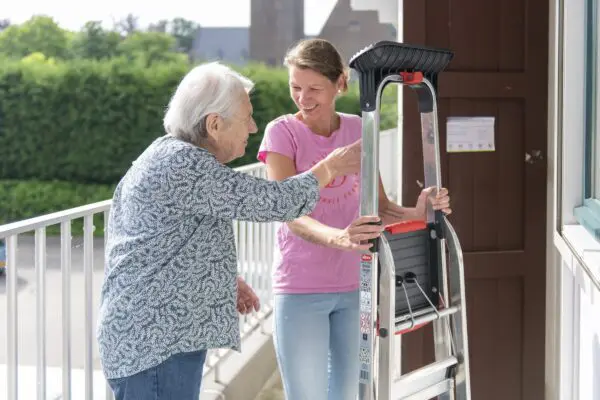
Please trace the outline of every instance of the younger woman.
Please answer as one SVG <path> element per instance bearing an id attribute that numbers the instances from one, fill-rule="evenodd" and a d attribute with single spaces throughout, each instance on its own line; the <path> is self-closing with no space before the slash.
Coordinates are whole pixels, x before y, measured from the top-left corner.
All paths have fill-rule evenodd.
<path id="1" fill-rule="evenodd" d="M 320 202 L 311 214 L 281 225 L 277 237 L 277 249 L 273 277 L 275 325 L 274 330 L 274 343 L 287 400 L 353 400 L 357 398 L 359 371 L 359 251 L 369 247 L 361 242 L 379 235 L 383 227 L 364 223 L 378 220 L 377 216 L 359 218 L 360 176 L 355 174 L 338 178 L 320 191 Z M 347 75 L 341 57 L 332 44 L 322 39 L 303 40 L 287 54 L 284 64 L 288 67 L 290 94 L 299 112 L 281 116 L 268 124 L 257 158 L 266 164 L 269 179 L 282 180 L 307 170 L 337 148 L 350 144 L 361 138 L 361 117 L 335 111 L 335 98 L 347 90 Z M 419 197 L 415 208 L 401 207 L 389 201 L 380 180 L 380 217 L 384 224 L 409 219 L 425 219 L 426 203 L 431 189 L 424 190 Z M 432 203 L 435 208 L 450 213 L 448 192 L 443 188 Z"/>

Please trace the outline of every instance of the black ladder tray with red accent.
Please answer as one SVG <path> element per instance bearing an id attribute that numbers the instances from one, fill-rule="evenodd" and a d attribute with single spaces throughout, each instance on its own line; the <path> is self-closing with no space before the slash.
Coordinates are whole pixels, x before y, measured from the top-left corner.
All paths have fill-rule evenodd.
<path id="1" fill-rule="evenodd" d="M 424 221 L 406 221 L 386 226 L 384 234 L 392 252 L 396 278 L 395 287 L 395 310 L 396 324 L 424 314 L 434 312 L 434 307 L 439 309 L 439 279 L 438 267 L 440 258 L 435 231 L 435 226 Z"/>

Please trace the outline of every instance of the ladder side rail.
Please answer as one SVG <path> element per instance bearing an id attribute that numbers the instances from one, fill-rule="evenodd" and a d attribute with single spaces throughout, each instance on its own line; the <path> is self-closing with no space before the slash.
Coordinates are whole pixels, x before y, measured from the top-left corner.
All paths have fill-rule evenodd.
<path id="1" fill-rule="evenodd" d="M 459 309 L 452 319 L 452 332 L 455 342 L 456 347 L 454 352 L 459 362 L 456 368 L 455 375 L 455 387 L 457 399 L 464 400 L 471 400 L 470 367 L 469 348 L 467 330 L 467 318 L 464 267 L 464 263 L 462 249 L 457 235 L 454 229 L 448 220 L 444 217 L 444 223 L 445 235 L 449 250 L 451 283 L 450 290 L 450 301 L 453 306 L 456 305 Z"/>
<path id="2" fill-rule="evenodd" d="M 394 376 L 393 377 L 395 363 L 400 360 L 394 360 L 395 353 L 395 317 L 396 273 L 392 251 L 386 238 L 383 235 L 380 240 L 380 247 L 379 306 L 379 314 L 378 335 L 379 347 L 378 351 L 379 355 L 377 377 L 377 399 L 386 400 L 391 400 L 393 395 L 392 391 Z"/>
<path id="3" fill-rule="evenodd" d="M 377 315 L 377 307 L 378 289 L 377 285 L 378 255 L 377 245 L 379 241 L 374 241 L 371 251 L 363 252 L 360 263 L 360 341 L 359 356 L 360 360 L 359 383 L 359 400 L 376 400 L 375 374 L 376 358 L 376 343 L 374 332 Z M 362 139 L 361 162 L 361 193 L 359 214 L 363 216 L 368 215 L 378 215 L 378 168 L 379 138 L 378 132 L 379 128 L 379 114 L 377 110 L 362 112 Z"/>
<path id="4" fill-rule="evenodd" d="M 376 370 L 377 366 L 376 329 L 378 310 L 377 304 L 379 298 L 378 289 L 379 241 L 374 239 L 372 248 L 361 255 L 360 274 L 360 353 L 359 400 L 373 400 L 378 399 L 376 381 L 377 377 Z M 360 182 L 361 180 L 360 216 L 379 215 L 378 207 L 379 201 L 378 195 L 379 189 L 379 129 L 381 101 L 383 90 L 388 83 L 401 81 L 401 77 L 397 75 L 389 75 L 379 82 L 376 93 L 374 105 L 366 103 L 367 108 L 374 108 L 362 111 L 362 141 Z M 393 324 L 394 319 L 390 319 L 390 324 Z"/>
<path id="5" fill-rule="evenodd" d="M 423 161 L 424 171 L 424 187 L 435 187 L 434 195 L 442 187 L 438 121 L 437 114 L 438 113 L 435 88 L 428 78 L 423 77 L 421 81 L 409 86 L 415 90 L 418 96 L 419 110 L 421 118 Z M 434 212 L 433 208 L 428 204 L 427 211 L 427 222 L 437 229 L 433 230 L 437 237 L 432 241 L 431 262 L 436 263 L 438 268 L 439 294 L 445 307 L 449 306 L 448 299 L 448 274 L 446 266 L 446 256 L 445 245 L 441 225 L 443 221 L 443 215 L 441 211 Z M 433 330 L 435 353 L 435 360 L 443 360 L 452 354 L 451 341 L 451 336 L 448 319 L 436 319 L 433 323 Z M 453 399 L 453 394 L 441 396 L 440 400 Z"/>

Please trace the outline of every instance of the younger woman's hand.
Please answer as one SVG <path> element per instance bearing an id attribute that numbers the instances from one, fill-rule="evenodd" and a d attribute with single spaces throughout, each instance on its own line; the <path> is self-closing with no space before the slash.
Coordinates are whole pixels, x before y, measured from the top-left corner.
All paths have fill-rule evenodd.
<path id="1" fill-rule="evenodd" d="M 372 244 L 368 243 L 367 240 L 378 238 L 384 230 L 384 226 L 381 223 L 379 216 L 364 216 L 356 219 L 347 227 L 343 230 L 341 230 L 338 236 L 334 238 L 334 247 L 340 249 L 354 251 L 362 251 L 370 249 Z"/>

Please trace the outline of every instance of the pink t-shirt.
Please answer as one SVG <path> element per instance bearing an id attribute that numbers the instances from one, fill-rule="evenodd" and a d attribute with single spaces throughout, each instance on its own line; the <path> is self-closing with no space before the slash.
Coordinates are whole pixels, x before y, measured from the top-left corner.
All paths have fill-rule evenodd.
<path id="1" fill-rule="evenodd" d="M 359 276 L 360 254 L 356 251 L 339 250 L 311 243 L 293 234 L 286 224 L 281 223 L 278 230 L 274 264 L 273 287 L 274 293 L 309 293 L 340 292 L 356 290 L 359 285 Z M 297 173 L 301 173 L 309 169 L 335 149 L 351 144 L 361 138 L 361 118 L 354 115 L 339 113 L 341 118 L 340 127 L 328 137 L 315 134 L 302 122 L 290 114 L 279 117 L 267 125 L 258 155 L 259 161 L 266 162 L 267 152 L 275 152 L 286 156 L 294 161 Z M 328 226 L 345 229 L 359 214 L 360 178 L 358 173 L 336 179 L 320 191 L 320 199 L 311 217 Z"/>

